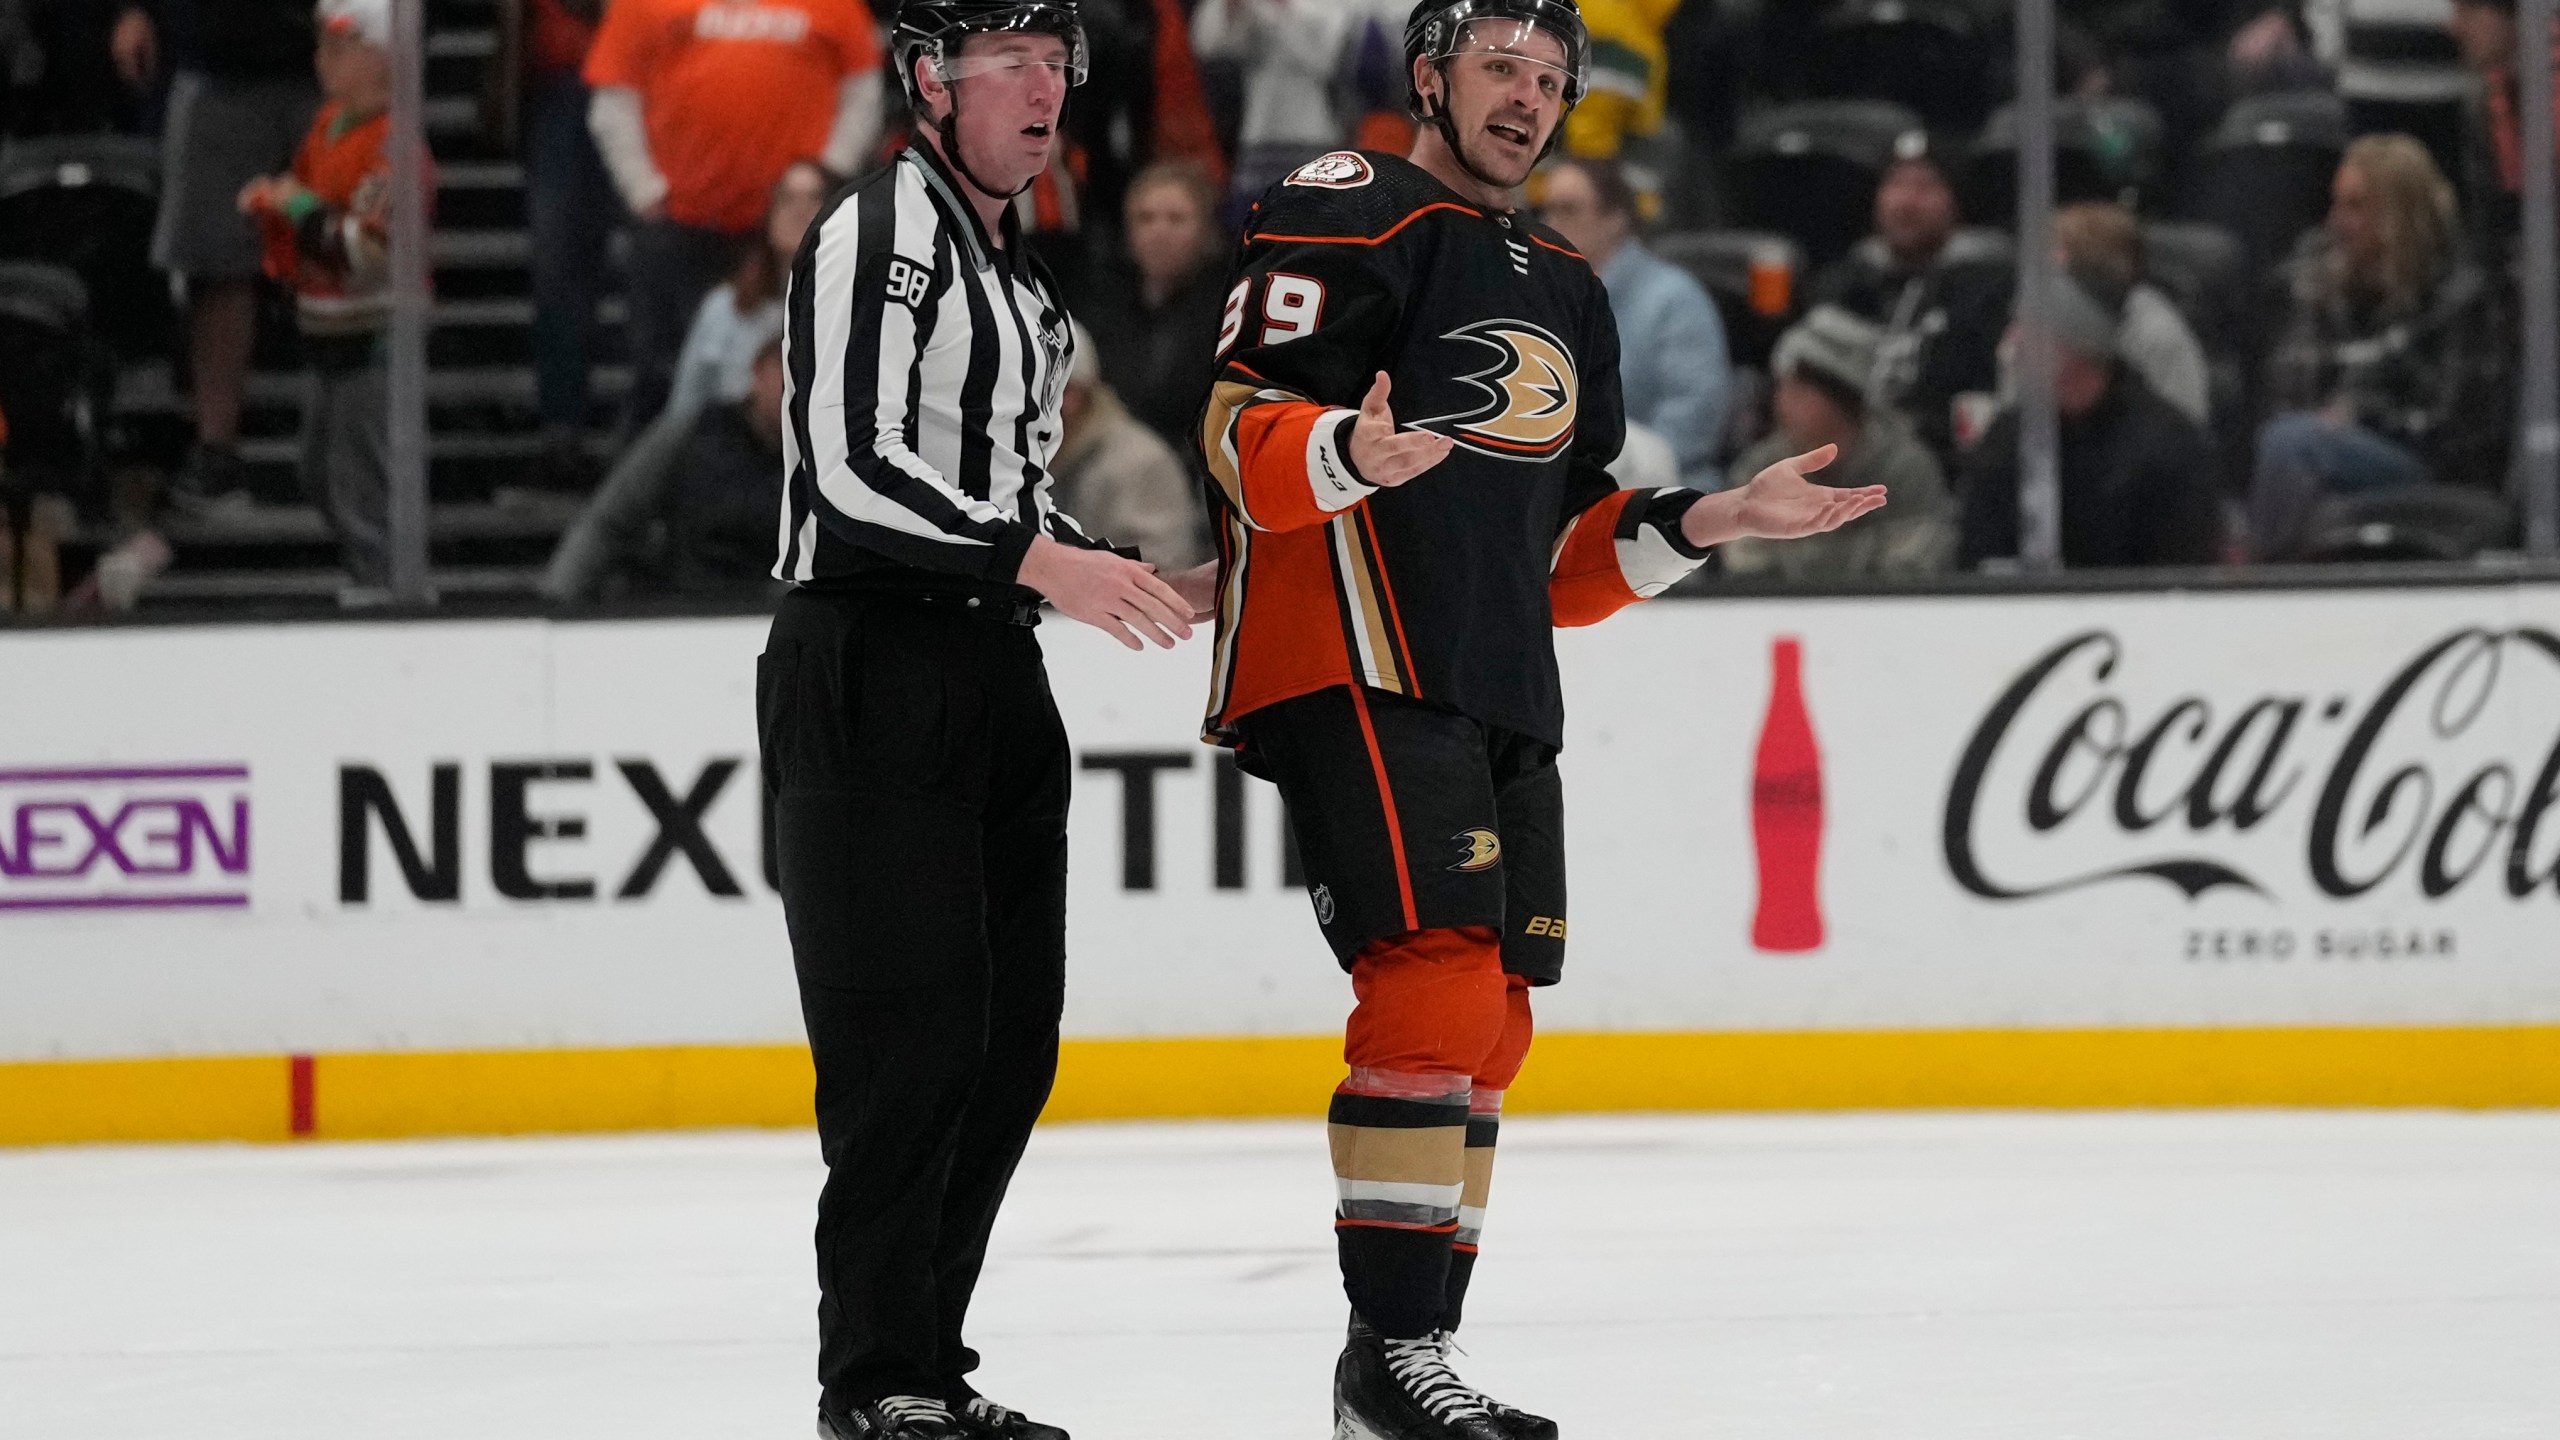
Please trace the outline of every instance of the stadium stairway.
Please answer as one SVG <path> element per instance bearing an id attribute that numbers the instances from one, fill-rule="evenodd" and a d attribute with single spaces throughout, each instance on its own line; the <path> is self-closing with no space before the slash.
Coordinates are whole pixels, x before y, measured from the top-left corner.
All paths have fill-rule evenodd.
<path id="1" fill-rule="evenodd" d="M 443 597 L 531 595 L 544 562 L 584 495 L 537 488 L 540 445 L 530 347 L 531 302 L 522 164 L 482 128 L 480 95 L 484 73 L 500 44 L 496 0 L 428 0 L 427 124 L 439 182 L 432 256 L 434 292 L 429 353 L 431 560 L 434 584 Z M 157 525 L 178 558 L 143 594 L 144 608 L 333 608 L 346 581 L 322 516 L 301 498 L 296 473 L 304 385 L 287 333 L 265 333 L 248 391 L 242 450 L 258 505 L 199 517 L 165 514 Z M 127 366 L 118 384 L 114 430 L 174 459 L 188 434 L 186 401 L 165 358 Z M 590 373 L 585 446 L 599 467 L 610 455 L 617 406 L 629 378 L 621 359 L 621 300 L 615 292 L 600 306 L 597 363 Z M 279 308 L 262 329 L 289 333 L 290 314 Z"/>

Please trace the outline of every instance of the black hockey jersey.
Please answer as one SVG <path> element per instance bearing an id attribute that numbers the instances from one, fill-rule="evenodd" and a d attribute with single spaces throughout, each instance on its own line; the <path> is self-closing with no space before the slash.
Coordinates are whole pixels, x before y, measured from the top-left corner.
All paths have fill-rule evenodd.
<path id="1" fill-rule="evenodd" d="M 1624 438 L 1616 332 L 1605 290 L 1590 266 L 1551 229 L 1467 202 L 1418 166 L 1393 155 L 1343 150 L 1308 163 L 1268 192 L 1250 217 L 1223 316 L 1217 375 L 1199 428 L 1222 559 L 1209 731 L 1232 742 L 1234 719 L 1275 702 L 1339 684 L 1359 684 L 1450 707 L 1487 723 L 1560 744 L 1563 710 L 1551 627 L 1591 623 L 1673 584 L 1705 556 L 1682 542 L 1677 522 L 1698 496 L 1689 490 L 1621 491 L 1606 469 Z M 1456 443 L 1442 463 L 1394 489 L 1366 484 L 1349 460 L 1349 428 L 1377 372 L 1384 370 L 1398 424 L 1446 434 Z"/>

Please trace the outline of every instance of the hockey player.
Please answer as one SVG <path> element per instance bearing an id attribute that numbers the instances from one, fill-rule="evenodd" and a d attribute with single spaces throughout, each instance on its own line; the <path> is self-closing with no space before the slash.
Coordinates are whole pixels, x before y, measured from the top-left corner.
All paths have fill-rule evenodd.
<path id="1" fill-rule="evenodd" d="M 1567 933 L 1558 752 L 1563 717 L 1551 626 L 1590 624 L 1677 581 L 1727 538 L 1792 538 L 1831 530 L 1884 503 L 1882 488 L 1831 489 L 1804 478 L 1831 459 L 1828 448 L 1775 465 L 1732 492 L 1619 491 L 1605 469 L 1623 438 L 1616 335 L 1600 280 L 1562 238 L 1521 214 L 1516 193 L 1583 92 L 1588 40 L 1572 0 L 1422 0 L 1404 39 L 1418 137 L 1409 158 L 1345 150 L 1309 162 L 1270 190 L 1248 220 L 1201 429 L 1222 550 L 1209 733 L 1279 788 L 1294 820 L 1316 918 L 1357 997 L 1345 1044 L 1349 1072 L 1330 1104 L 1339 1260 L 1354 1314 L 1334 1384 L 1337 1440 L 1505 1440 L 1556 1435 L 1554 1423 L 1493 1402 L 1455 1377 L 1447 1358 L 1476 1256 L 1503 1096 L 1530 1047 L 1532 989 L 1560 978 Z"/>

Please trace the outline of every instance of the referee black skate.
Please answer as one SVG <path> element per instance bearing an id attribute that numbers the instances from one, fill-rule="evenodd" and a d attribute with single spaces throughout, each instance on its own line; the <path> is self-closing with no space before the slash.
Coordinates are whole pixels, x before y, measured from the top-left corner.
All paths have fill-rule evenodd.
<path id="1" fill-rule="evenodd" d="M 1063 989 L 1069 751 L 1033 631 L 1041 601 L 1136 648 L 1187 638 L 1209 576 L 1179 577 L 1199 604 L 1054 509 L 1048 465 L 1062 435 L 1059 398 L 1073 361 L 1070 325 L 1053 280 L 1023 245 L 1008 202 L 1044 169 L 1067 90 L 1086 74 L 1086 44 L 1071 0 L 908 0 L 898 9 L 892 48 L 919 122 L 917 144 L 833 201 L 804 241 L 788 286 L 785 490 L 776 575 L 795 584 L 780 603 L 758 674 L 759 737 L 774 811 L 779 878 L 817 1079 L 816 1116 L 828 1177 L 818 1205 L 820 1437 L 1065 1439 L 975 1392 L 963 1326 L 996 1213 L 1054 1077 Z"/>

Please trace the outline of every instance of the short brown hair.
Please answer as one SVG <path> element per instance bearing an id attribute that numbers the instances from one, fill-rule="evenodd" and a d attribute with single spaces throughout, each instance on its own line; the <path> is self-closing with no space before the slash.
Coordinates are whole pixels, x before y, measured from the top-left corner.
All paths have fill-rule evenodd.
<path id="1" fill-rule="evenodd" d="M 1205 222 L 1214 229 L 1218 222 L 1221 199 L 1220 189 L 1205 167 L 1196 160 L 1184 156 L 1151 162 L 1138 171 L 1131 179 L 1125 192 L 1124 204 L 1146 190 L 1159 186 L 1170 186 L 1182 190 L 1193 200 Z"/>
<path id="2" fill-rule="evenodd" d="M 2074 276 L 2097 281 L 2102 288 L 2127 293 L 2144 278 L 2147 267 L 2146 245 L 2139 223 L 2131 212 L 2113 203 L 2093 202 L 2069 205 L 2054 213 L 2053 236 Z"/>
<path id="3" fill-rule="evenodd" d="M 1556 168 L 1577 170 L 1592 185 L 1602 213 L 1625 216 L 1633 223 L 1642 221 L 1643 213 L 1640 198 L 1619 164 L 1614 159 L 1567 156 L 1558 161 Z"/>

